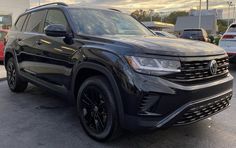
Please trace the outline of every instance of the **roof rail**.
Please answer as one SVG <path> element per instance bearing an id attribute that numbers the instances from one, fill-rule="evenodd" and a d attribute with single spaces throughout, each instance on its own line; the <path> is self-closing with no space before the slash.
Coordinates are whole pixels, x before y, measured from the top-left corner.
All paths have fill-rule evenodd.
<path id="1" fill-rule="evenodd" d="M 50 3 L 38 6 L 28 9 L 25 10 L 27 11 L 39 8 L 46 6 L 53 5 L 58 5 L 65 6 L 69 6 L 65 3 L 61 2 L 53 2 L 55 3 Z"/>
<path id="2" fill-rule="evenodd" d="M 117 11 L 118 12 L 123 12 L 119 10 L 114 8 L 109 8 L 109 10 Z"/>

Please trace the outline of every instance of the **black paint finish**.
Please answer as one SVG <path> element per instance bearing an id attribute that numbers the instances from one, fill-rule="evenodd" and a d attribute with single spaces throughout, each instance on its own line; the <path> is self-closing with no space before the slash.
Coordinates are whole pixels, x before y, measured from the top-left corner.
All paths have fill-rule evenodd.
<path id="1" fill-rule="evenodd" d="M 13 28 L 8 35 L 8 40 L 5 51 L 5 63 L 10 55 L 18 62 L 18 70 L 22 77 L 35 84 L 43 87 L 67 98 L 73 102 L 75 98 L 79 85 L 80 79 L 95 73 L 105 75 L 112 85 L 116 98 L 114 98 L 119 111 L 119 116 L 120 122 L 123 128 L 134 129 L 142 127 L 149 128 L 155 128 L 164 126 L 171 122 L 188 104 L 197 100 L 212 99 L 219 95 L 224 95 L 232 92 L 233 77 L 229 74 L 223 78 L 212 80 L 202 81 L 198 83 L 190 84 L 184 84 L 175 82 L 162 77 L 143 75 L 135 72 L 128 64 L 124 57 L 128 55 L 181 60 L 190 60 L 194 58 L 208 61 L 209 57 L 227 56 L 224 50 L 211 44 L 180 39 L 170 39 L 153 36 L 91 36 L 78 33 L 66 6 L 47 6 L 26 12 L 25 14 L 40 10 L 57 9 L 63 11 L 67 19 L 71 29 L 67 37 L 56 37 L 48 36 L 43 33 L 36 33 L 20 31 Z M 144 98 L 155 104 L 155 114 L 149 113 L 140 113 L 140 105 Z"/>

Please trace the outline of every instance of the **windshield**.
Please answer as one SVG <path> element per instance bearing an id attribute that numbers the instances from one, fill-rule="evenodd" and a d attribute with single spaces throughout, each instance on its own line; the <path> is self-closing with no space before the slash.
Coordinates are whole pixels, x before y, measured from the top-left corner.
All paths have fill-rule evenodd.
<path id="1" fill-rule="evenodd" d="M 79 33 L 91 35 L 143 35 L 153 35 L 150 31 L 129 15 L 113 11 L 84 8 L 71 8 L 70 10 L 71 14 L 79 32 Z"/>

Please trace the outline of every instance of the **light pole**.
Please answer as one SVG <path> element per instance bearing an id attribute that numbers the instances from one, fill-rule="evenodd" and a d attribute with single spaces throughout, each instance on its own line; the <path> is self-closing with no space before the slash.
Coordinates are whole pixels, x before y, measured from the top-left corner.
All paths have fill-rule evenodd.
<path id="1" fill-rule="evenodd" d="M 233 13 L 233 19 L 235 23 L 236 17 L 235 19 L 236 8 L 236 4 L 233 4 L 234 8 Z"/>
<path id="2" fill-rule="evenodd" d="M 153 19 L 153 16 L 154 10 L 152 9 L 149 10 L 150 14 L 150 20 L 152 23 Z"/>
<path id="3" fill-rule="evenodd" d="M 209 10 L 209 0 L 206 0 L 206 9 Z"/>
<path id="4" fill-rule="evenodd" d="M 228 27 L 230 24 L 230 8 L 232 5 L 232 1 L 227 1 L 228 7 Z"/>
<path id="5" fill-rule="evenodd" d="M 202 14 L 202 1 L 200 0 L 200 4 L 199 9 L 200 13 L 199 11 L 200 14 L 199 15 L 199 28 L 201 28 L 201 24 Z"/>
<path id="6" fill-rule="evenodd" d="M 39 5 L 41 5 L 41 0 L 39 0 Z"/>

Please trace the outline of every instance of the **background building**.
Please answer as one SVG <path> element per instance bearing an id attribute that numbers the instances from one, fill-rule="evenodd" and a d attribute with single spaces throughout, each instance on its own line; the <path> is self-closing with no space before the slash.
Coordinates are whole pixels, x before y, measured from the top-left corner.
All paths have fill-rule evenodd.
<path id="1" fill-rule="evenodd" d="M 212 17 L 212 15 L 216 16 L 216 19 L 223 19 L 223 9 L 214 9 L 210 10 L 202 10 L 201 13 L 204 17 L 205 16 L 211 15 Z M 198 10 L 196 10 L 192 9 L 191 11 L 190 9 L 189 15 L 192 16 L 199 16 L 200 15 L 200 11 Z"/>
<path id="2" fill-rule="evenodd" d="M 16 21 L 17 17 L 27 9 L 30 8 L 30 0 L 0 0 L 0 28 L 6 29 L 10 28 L 15 21 Z"/>
<path id="3" fill-rule="evenodd" d="M 186 29 L 197 28 L 199 28 L 199 16 L 186 16 L 182 17 L 178 17 L 175 27 L 175 31 L 178 32 L 182 32 Z M 216 34 L 218 30 L 217 21 L 214 15 L 204 15 L 206 16 L 202 16 L 201 23 L 201 28 L 205 29 L 209 34 Z"/>
<path id="4" fill-rule="evenodd" d="M 218 32 L 218 28 L 217 21 L 218 20 L 223 18 L 223 10 L 220 10 L 215 9 L 211 10 L 202 10 L 201 13 L 201 28 L 205 29 L 209 34 L 215 34 Z M 175 29 L 176 32 L 183 32 L 184 29 L 197 28 L 199 28 L 199 21 L 200 11 L 198 10 L 190 10 L 189 15 L 190 16 L 186 16 L 178 17 L 176 22 Z"/>

